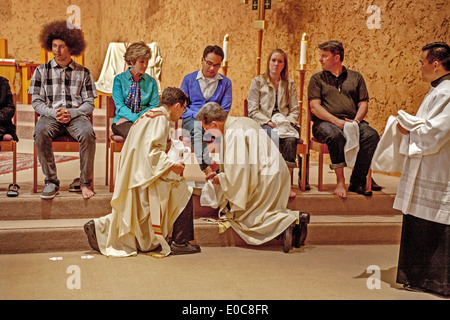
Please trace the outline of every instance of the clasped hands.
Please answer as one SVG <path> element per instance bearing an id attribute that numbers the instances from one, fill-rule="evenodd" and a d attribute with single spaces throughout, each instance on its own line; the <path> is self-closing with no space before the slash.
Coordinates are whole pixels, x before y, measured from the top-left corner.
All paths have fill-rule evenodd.
<path id="1" fill-rule="evenodd" d="M 61 123 L 65 124 L 71 121 L 71 116 L 69 110 L 65 108 L 58 108 L 56 114 L 56 120 Z"/>

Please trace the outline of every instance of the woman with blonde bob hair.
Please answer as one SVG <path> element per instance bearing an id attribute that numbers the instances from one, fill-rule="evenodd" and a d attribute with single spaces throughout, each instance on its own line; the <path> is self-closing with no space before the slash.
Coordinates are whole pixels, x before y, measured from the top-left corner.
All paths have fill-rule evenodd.
<path id="1" fill-rule="evenodd" d="M 282 155 L 288 166 L 292 168 L 296 167 L 295 161 L 300 129 L 298 125 L 299 111 L 298 101 L 296 88 L 294 80 L 289 78 L 288 69 L 288 60 L 287 55 L 282 49 L 275 49 L 268 55 L 267 68 L 265 73 L 256 77 L 252 80 L 248 96 L 248 116 L 257 121 L 268 134 L 279 148 Z M 290 197 L 295 197 L 295 192 L 291 191 Z"/>
<path id="2" fill-rule="evenodd" d="M 159 104 L 159 95 L 157 83 L 155 79 L 146 73 L 149 60 L 151 57 L 151 50 L 145 42 L 139 41 L 131 44 L 127 49 L 124 55 L 125 61 L 129 67 L 126 71 L 116 76 L 114 80 L 112 96 L 116 107 L 116 113 L 111 128 L 114 134 L 119 135 L 126 138 L 133 123 L 145 112 L 150 109 L 157 107 Z"/>

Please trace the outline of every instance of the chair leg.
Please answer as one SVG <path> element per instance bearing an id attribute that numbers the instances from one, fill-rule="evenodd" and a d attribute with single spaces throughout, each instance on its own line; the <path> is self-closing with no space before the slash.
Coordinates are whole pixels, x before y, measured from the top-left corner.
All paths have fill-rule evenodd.
<path id="1" fill-rule="evenodd" d="M 34 151 L 33 156 L 34 157 L 33 162 L 33 193 L 37 193 L 37 155 L 36 150 L 37 149 L 33 148 Z"/>
<path id="2" fill-rule="evenodd" d="M 17 180 L 17 145 L 16 141 L 13 141 L 12 145 L 13 153 L 13 183 L 16 184 Z"/>
<path id="3" fill-rule="evenodd" d="M 109 177 L 110 180 L 109 185 L 109 191 L 112 192 L 114 191 L 114 176 L 113 178 L 114 170 L 114 148 L 111 144 L 110 149 L 109 164 L 110 168 Z"/>
<path id="4" fill-rule="evenodd" d="M 308 157 L 306 153 L 304 153 L 302 158 L 301 179 L 301 191 L 306 191 L 306 183 L 307 171 L 307 167 Z"/>
<path id="5" fill-rule="evenodd" d="M 109 180 L 108 182 L 109 165 L 109 158 L 108 160 L 110 146 L 109 145 L 108 140 L 106 143 L 106 148 L 105 155 L 106 153 L 105 168 L 106 166 L 105 175 L 105 186 L 108 186 Z M 109 139 L 108 136 L 107 139 Z"/>
<path id="6" fill-rule="evenodd" d="M 319 152 L 318 173 L 318 190 L 321 191 L 322 191 L 323 187 L 323 153 L 321 152 Z"/>

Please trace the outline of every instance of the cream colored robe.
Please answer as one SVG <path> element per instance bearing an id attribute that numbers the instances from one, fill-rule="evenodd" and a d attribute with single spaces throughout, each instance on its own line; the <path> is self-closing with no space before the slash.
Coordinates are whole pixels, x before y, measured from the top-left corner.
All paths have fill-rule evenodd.
<path id="1" fill-rule="evenodd" d="M 143 114 L 134 124 L 129 133 L 120 155 L 114 193 L 111 203 L 113 213 L 98 219 L 94 220 L 99 248 L 103 255 L 118 257 L 137 255 L 137 250 L 150 251 L 161 245 L 163 255 L 170 253 L 170 248 L 165 240 L 171 231 L 175 221 L 190 199 L 193 189 L 187 185 L 184 178 L 179 181 L 167 180 L 168 170 L 174 163 L 169 159 L 167 152 L 170 148 L 170 117 L 164 106 L 150 110 Z"/>
<path id="2" fill-rule="evenodd" d="M 298 219 L 299 212 L 287 209 L 290 190 L 290 176 L 289 171 L 278 149 L 267 134 L 256 121 L 246 117 L 236 117 L 228 116 L 223 136 L 219 178 L 221 193 L 218 197 L 223 200 L 220 206 L 221 217 L 230 223 L 231 227 L 243 238 L 246 243 L 254 245 L 259 245 L 271 240 L 283 232 L 290 225 Z M 231 207 L 230 211 L 224 209 L 228 201 Z"/>
<path id="3" fill-rule="evenodd" d="M 403 167 L 402 174 L 394 203 L 394 208 L 400 210 L 405 214 L 410 214 L 423 219 L 443 224 L 450 225 L 450 80 L 444 80 L 436 87 L 431 89 L 425 97 L 416 115 L 424 120 L 423 125 L 417 125 L 406 138 L 409 138 L 408 150 Z M 404 117 L 399 114 L 398 121 L 406 128 L 402 122 Z"/>

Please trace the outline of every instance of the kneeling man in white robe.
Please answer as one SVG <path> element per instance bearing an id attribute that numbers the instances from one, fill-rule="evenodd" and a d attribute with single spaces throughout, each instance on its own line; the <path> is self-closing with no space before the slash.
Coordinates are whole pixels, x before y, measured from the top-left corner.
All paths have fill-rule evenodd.
<path id="1" fill-rule="evenodd" d="M 179 254 L 200 252 L 200 247 L 190 243 L 194 238 L 192 200 L 191 202 L 192 188 L 188 186 L 184 178 L 178 179 L 171 178 L 172 172 L 181 176 L 185 166 L 180 162 L 173 162 L 167 154 L 171 146 L 170 131 L 170 121 L 178 121 L 185 109 L 188 98 L 184 92 L 177 88 L 168 88 L 162 93 L 161 106 L 147 111 L 134 123 L 130 130 L 120 155 L 115 190 L 111 201 L 112 213 L 106 216 L 89 221 L 84 227 L 91 247 L 109 257 L 120 257 L 136 255 L 138 250 L 148 252 L 161 247 L 161 252 L 150 254 L 156 257 L 162 257 L 172 254 Z M 170 245 L 166 241 L 172 230 L 172 241 Z"/>
<path id="2" fill-rule="evenodd" d="M 229 223 L 239 236 L 247 243 L 253 245 L 259 245 L 269 241 L 282 234 L 284 238 L 284 251 L 288 252 L 292 242 L 292 232 L 299 218 L 299 212 L 287 209 L 290 191 L 290 175 L 286 164 L 276 146 L 258 123 L 248 117 L 230 117 L 217 103 L 209 102 L 200 109 L 197 116 L 197 121 L 201 121 L 204 129 L 216 137 L 221 137 L 221 147 L 220 172 L 210 174 L 207 178 L 209 185 L 212 181 L 213 188 L 216 193 L 217 202 L 222 219 Z"/>

